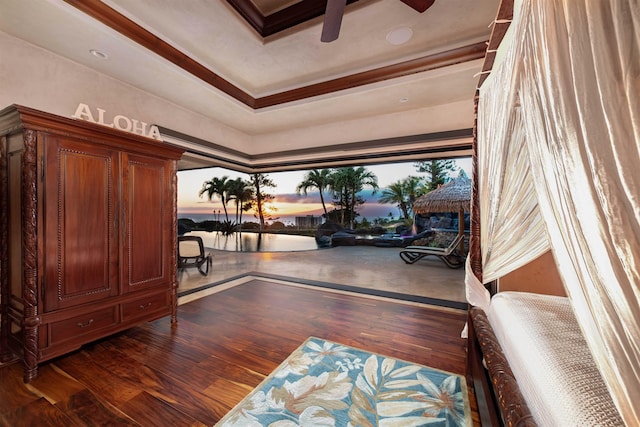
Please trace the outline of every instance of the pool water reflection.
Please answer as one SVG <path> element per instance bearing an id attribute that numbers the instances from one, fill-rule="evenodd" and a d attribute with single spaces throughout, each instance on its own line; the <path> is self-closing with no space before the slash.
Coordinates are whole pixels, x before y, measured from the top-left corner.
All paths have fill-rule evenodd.
<path id="1" fill-rule="evenodd" d="M 299 251 L 314 250 L 319 249 L 314 237 L 293 235 L 245 232 L 228 235 L 218 232 L 194 231 L 184 235 L 194 235 L 202 237 L 205 248 L 221 250 L 244 252 L 276 252 Z"/>

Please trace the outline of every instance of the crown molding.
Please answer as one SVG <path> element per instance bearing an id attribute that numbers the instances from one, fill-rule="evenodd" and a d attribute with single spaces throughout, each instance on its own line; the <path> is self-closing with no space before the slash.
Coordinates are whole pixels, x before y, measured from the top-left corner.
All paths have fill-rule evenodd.
<path id="1" fill-rule="evenodd" d="M 63 0 L 67 3 L 128 38 L 153 52 L 234 99 L 255 110 L 265 108 L 371 84 L 469 61 L 485 58 L 486 42 L 482 42 L 457 48 L 392 65 L 374 69 L 262 97 L 254 97 L 247 92 L 231 83 L 118 12 L 98 0 Z"/>

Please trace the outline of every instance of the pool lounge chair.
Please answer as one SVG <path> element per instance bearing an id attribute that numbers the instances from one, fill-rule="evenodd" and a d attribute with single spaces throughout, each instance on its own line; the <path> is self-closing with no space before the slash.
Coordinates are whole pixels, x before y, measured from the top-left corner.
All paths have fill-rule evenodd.
<path id="1" fill-rule="evenodd" d="M 186 268 L 195 267 L 204 276 L 208 275 L 210 265 L 212 264 L 212 259 L 211 254 L 205 254 L 202 238 L 198 236 L 178 236 L 177 254 L 178 262 L 178 268 L 179 272 L 183 272 Z"/>
<path id="2" fill-rule="evenodd" d="M 412 264 L 426 256 L 432 255 L 440 257 L 447 266 L 451 268 L 461 268 L 464 264 L 464 257 L 459 253 L 457 249 L 464 236 L 463 234 L 459 234 L 451 243 L 448 247 L 444 248 L 421 246 L 408 246 L 401 250 L 399 254 L 400 258 L 407 264 Z"/>

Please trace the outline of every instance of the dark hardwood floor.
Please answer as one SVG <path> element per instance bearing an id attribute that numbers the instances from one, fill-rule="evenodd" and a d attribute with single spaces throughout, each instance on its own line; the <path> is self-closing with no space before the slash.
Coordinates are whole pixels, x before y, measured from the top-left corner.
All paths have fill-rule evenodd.
<path id="1" fill-rule="evenodd" d="M 143 325 L 86 346 L 76 352 L 41 365 L 39 377 L 26 386 L 22 381 L 22 366 L 16 363 L 0 368 L 0 423 L 5 426 L 92 426 L 96 425 L 175 426 L 211 426 L 255 387 L 310 335 L 460 374 L 465 374 L 465 340 L 458 338 L 467 316 L 464 311 L 392 302 L 258 280 L 252 281 L 179 306 L 178 326 L 172 329 L 168 317 Z M 479 425 L 475 400 L 470 388 L 470 399 L 475 425 Z"/>

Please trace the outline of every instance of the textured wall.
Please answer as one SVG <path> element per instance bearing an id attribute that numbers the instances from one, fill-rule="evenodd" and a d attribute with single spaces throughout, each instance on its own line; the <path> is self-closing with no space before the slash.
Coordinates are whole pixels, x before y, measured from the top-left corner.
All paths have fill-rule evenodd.
<path id="1" fill-rule="evenodd" d="M 18 104 L 70 118 L 74 113 L 79 103 L 85 103 L 92 108 L 101 107 L 112 117 L 119 114 L 151 124 L 156 124 L 240 150 L 248 150 L 251 142 L 250 137 L 229 127 L 112 78 L 1 32 L 0 33 L 0 50 L 2 57 L 0 64 L 0 109 L 12 104 Z"/>

